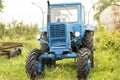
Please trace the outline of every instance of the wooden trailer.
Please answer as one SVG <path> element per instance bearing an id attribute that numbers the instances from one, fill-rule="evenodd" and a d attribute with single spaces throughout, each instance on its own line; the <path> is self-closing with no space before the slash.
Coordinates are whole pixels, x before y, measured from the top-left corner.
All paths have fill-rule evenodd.
<path id="1" fill-rule="evenodd" d="M 16 48 L 16 49 L 22 47 L 23 47 L 23 45 L 24 43 L 11 42 L 0 42 L 0 56 L 5 55 L 10 55 L 11 51 L 12 50 Z"/>

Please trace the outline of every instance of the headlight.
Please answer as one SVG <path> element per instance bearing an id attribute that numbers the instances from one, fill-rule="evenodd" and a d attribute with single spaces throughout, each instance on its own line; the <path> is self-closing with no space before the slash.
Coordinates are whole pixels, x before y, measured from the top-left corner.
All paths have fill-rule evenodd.
<path id="1" fill-rule="evenodd" d="M 40 34 L 37 34 L 36 37 L 39 41 L 40 38 Z"/>
<path id="2" fill-rule="evenodd" d="M 80 32 L 75 32 L 75 36 L 78 37 L 80 36 Z"/>

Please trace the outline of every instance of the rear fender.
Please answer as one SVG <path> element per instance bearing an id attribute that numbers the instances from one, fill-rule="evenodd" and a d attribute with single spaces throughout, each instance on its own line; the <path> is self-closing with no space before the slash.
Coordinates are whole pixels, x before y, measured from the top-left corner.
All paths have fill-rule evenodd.
<path id="1" fill-rule="evenodd" d="M 87 25 L 86 28 L 86 30 L 94 31 L 95 27 L 90 25 Z"/>
<path id="2" fill-rule="evenodd" d="M 47 27 L 42 27 L 41 29 L 40 27 L 40 32 L 47 32 Z"/>

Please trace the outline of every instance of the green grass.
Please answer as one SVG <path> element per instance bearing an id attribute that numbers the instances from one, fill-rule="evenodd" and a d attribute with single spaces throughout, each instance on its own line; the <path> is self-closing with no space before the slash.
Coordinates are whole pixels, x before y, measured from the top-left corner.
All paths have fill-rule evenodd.
<path id="1" fill-rule="evenodd" d="M 94 62 L 95 60 L 95 64 L 94 68 L 92 68 L 90 76 L 88 79 L 89 80 L 120 80 L 120 57 L 119 50 L 115 51 L 114 49 L 116 49 L 109 46 L 110 47 L 103 47 L 106 46 L 107 41 L 103 41 L 102 43 L 102 39 L 98 38 L 101 40 L 99 44 L 99 42 L 95 43 L 96 50 L 94 54 L 95 57 Z M 22 56 L 20 56 L 13 58 L 9 59 L 5 56 L 0 57 L 0 80 L 29 80 L 29 79 L 26 74 L 25 69 L 25 62 L 28 51 L 34 48 L 39 48 L 39 42 L 36 40 L 30 39 L 32 40 L 26 40 L 24 37 L 13 39 L 12 40 L 7 37 L 6 37 L 1 40 L 0 41 L 6 41 L 21 42 L 26 44 L 24 45 L 26 46 L 22 47 Z M 74 62 L 74 59 L 64 59 L 66 60 L 57 61 L 57 66 L 51 68 L 45 67 L 45 77 L 42 79 L 40 80 L 77 80 L 76 65 Z M 117 46 L 119 49 L 119 44 Z M 119 42 L 120 41 L 116 42 L 119 43 Z M 112 45 L 113 47 L 115 46 L 113 45 Z"/>
<path id="2" fill-rule="evenodd" d="M 108 53 L 110 51 L 102 51 L 96 50 L 95 53 L 95 67 L 91 70 L 91 74 L 89 78 L 87 79 L 90 80 L 120 80 L 120 67 L 119 67 L 120 65 L 115 57 L 115 56 L 112 55 Z M 21 56 L 9 59 L 8 60 L 6 56 L 0 57 L 0 80 L 29 80 L 29 78 L 27 78 L 25 71 L 25 61 L 27 53 L 25 52 L 29 51 L 24 47 L 23 49 L 22 47 L 23 53 L 23 55 Z M 77 75 L 76 72 L 76 64 L 74 63 L 74 59 L 64 59 L 66 60 L 57 61 L 57 65 L 56 67 L 48 68 L 46 66 L 45 73 L 46 74 L 45 77 L 41 80 L 77 80 L 76 75 Z"/>

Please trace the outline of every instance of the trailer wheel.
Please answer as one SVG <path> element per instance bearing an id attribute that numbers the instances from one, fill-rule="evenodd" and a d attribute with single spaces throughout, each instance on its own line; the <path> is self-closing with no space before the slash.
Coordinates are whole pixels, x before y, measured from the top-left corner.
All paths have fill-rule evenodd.
<path id="1" fill-rule="evenodd" d="M 77 76 L 78 80 L 85 79 L 89 76 L 91 67 L 91 63 L 90 54 L 91 54 L 89 49 L 85 48 L 81 48 L 78 52 L 77 63 Z"/>
<path id="2" fill-rule="evenodd" d="M 44 52 L 48 52 L 49 48 L 48 49 L 48 44 L 44 43 L 40 43 L 41 47 L 40 50 L 42 50 Z M 41 39 L 45 40 L 45 41 L 49 40 L 47 38 L 47 33 L 42 33 L 41 35 Z"/>
<path id="3" fill-rule="evenodd" d="M 30 51 L 26 59 L 26 64 L 25 69 L 26 67 L 26 72 L 28 76 L 31 80 L 38 80 L 38 77 L 44 77 L 44 66 L 45 68 L 44 61 L 43 62 L 42 58 L 40 58 L 41 54 L 43 54 L 42 51 L 41 51 L 38 49 L 32 49 L 34 50 Z"/>
<path id="4" fill-rule="evenodd" d="M 90 66 L 94 67 L 94 54 L 93 41 L 94 31 L 86 30 L 85 34 L 82 41 L 82 47 L 86 47 L 91 50 L 91 60 L 92 64 L 91 62 L 92 65 Z"/>

